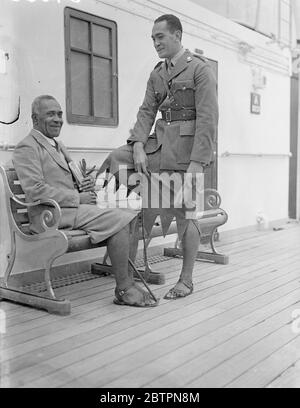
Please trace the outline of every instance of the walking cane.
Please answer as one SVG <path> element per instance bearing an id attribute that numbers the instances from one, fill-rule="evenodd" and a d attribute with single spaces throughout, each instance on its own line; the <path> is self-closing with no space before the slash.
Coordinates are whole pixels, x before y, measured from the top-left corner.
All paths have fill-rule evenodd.
<path id="1" fill-rule="evenodd" d="M 129 263 L 133 269 L 136 274 L 137 274 L 139 278 L 142 282 L 155 302 L 156 302 L 157 304 L 158 300 L 153 293 L 147 284 L 145 280 L 140 272 L 135 266 L 131 259 L 129 257 Z"/>
<path id="2" fill-rule="evenodd" d="M 144 216 L 144 210 L 142 207 L 141 212 L 141 227 L 142 231 L 143 247 L 143 254 L 145 270 L 144 271 L 144 277 L 145 281 L 150 283 L 153 284 L 161 285 L 165 283 L 165 276 L 158 272 L 153 272 L 150 266 L 149 265 L 147 253 L 147 248 L 145 235 Z"/>

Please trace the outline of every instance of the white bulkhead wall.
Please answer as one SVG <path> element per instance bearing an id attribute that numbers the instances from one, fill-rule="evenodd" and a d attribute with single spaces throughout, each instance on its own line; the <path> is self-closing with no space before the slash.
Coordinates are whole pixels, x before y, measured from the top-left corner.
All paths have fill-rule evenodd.
<path id="1" fill-rule="evenodd" d="M 272 37 L 283 44 L 289 45 L 292 39 L 293 26 L 290 22 L 291 18 L 291 11 L 294 6 L 293 2 L 297 3 L 297 0 L 220 0 L 190 0 L 193 2 L 225 17 L 232 20 Z"/>
<path id="2" fill-rule="evenodd" d="M 294 18 L 296 26 L 296 33 L 297 39 L 299 39 L 300 41 L 300 2 L 297 0 L 292 0 L 292 4 L 294 12 Z"/>
<path id="3" fill-rule="evenodd" d="M 17 123 L 8 127 L 0 126 L 0 162 L 5 163 L 10 159 L 11 150 L 1 151 L 1 147 L 12 147 L 28 133 L 31 127 L 30 106 L 34 97 L 45 93 L 54 95 L 65 109 L 65 94 L 64 7 L 71 7 L 116 21 L 118 26 L 119 112 L 119 126 L 114 128 L 70 125 L 65 121 L 61 136 L 65 144 L 72 148 L 83 148 L 81 153 L 73 153 L 74 159 L 86 158 L 91 165 L 100 164 L 109 150 L 125 143 L 135 119 L 138 108 L 142 101 L 149 73 L 158 61 L 150 36 L 154 18 L 162 14 L 172 12 L 181 18 L 185 33 L 183 39 L 184 46 L 191 49 L 202 49 L 207 57 L 218 61 L 219 80 L 218 85 L 220 111 L 219 142 L 218 186 L 222 197 L 222 206 L 229 214 L 229 221 L 221 230 L 229 230 L 256 224 L 256 214 L 261 211 L 267 214 L 269 220 L 286 219 L 288 211 L 288 165 L 290 117 L 290 102 L 289 53 L 287 49 L 282 49 L 275 43 L 270 43 L 270 39 L 199 6 L 188 0 L 152 0 L 103 0 L 55 0 L 49 1 L 3 0 L 0 21 L 0 47 L 9 53 L 9 68 L 5 78 L 11 83 L 3 97 L 11 107 L 4 112 L 6 117 L 12 117 L 16 109 L 17 97 L 21 95 L 21 116 Z M 262 104 L 260 115 L 250 114 L 250 94 L 253 90 L 253 69 L 266 78 L 266 86 L 260 90 Z M 99 148 L 95 153 L 87 149 Z M 0 73 L 0 82 L 5 77 Z M 235 152 L 242 155 L 227 155 Z"/>

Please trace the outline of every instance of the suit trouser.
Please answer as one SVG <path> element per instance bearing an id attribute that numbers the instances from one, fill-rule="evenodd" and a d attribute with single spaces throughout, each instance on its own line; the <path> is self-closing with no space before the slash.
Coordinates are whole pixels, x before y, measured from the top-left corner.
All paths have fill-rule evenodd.
<path id="1" fill-rule="evenodd" d="M 137 212 L 129 209 L 109 208 L 102 209 L 95 206 L 97 205 L 81 204 L 78 208 L 73 229 L 81 229 L 85 231 L 89 234 L 92 243 L 96 244 L 114 235 L 129 224 L 137 216 Z"/>

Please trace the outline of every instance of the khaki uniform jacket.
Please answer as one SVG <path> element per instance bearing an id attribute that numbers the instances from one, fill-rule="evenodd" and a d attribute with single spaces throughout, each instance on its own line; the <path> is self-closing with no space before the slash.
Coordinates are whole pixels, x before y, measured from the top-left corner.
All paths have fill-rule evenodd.
<path id="1" fill-rule="evenodd" d="M 13 154 L 13 162 L 23 190 L 26 196 L 26 201 L 30 202 L 40 200 L 52 199 L 58 202 L 62 210 L 61 222 L 59 227 L 69 229 L 73 228 L 80 201 L 79 193 L 75 187 L 71 172 L 66 162 L 60 154 L 37 132 L 33 129 L 27 137 L 26 137 L 17 145 Z M 37 227 L 40 223 L 36 222 L 36 218 L 39 217 L 39 213 L 33 208 L 29 210 L 29 216 L 31 225 L 31 229 L 35 232 L 40 232 Z M 61 146 L 65 147 L 60 143 Z"/>
<path id="2" fill-rule="evenodd" d="M 177 62 L 170 75 L 168 74 L 165 63 L 161 62 L 153 70 L 148 81 L 144 101 L 138 112 L 136 123 L 127 142 L 131 144 L 137 141 L 143 142 L 146 153 L 150 155 L 161 148 L 160 170 L 186 170 L 191 161 L 199 162 L 204 166 L 210 165 L 214 160 L 215 145 L 218 120 L 218 109 L 216 80 L 209 64 L 204 58 L 195 56 L 187 50 Z M 154 134 L 149 135 L 154 124 L 158 111 L 167 111 L 168 109 L 177 110 L 191 109 L 196 111 L 196 120 L 168 122 L 159 118 L 156 122 Z"/>

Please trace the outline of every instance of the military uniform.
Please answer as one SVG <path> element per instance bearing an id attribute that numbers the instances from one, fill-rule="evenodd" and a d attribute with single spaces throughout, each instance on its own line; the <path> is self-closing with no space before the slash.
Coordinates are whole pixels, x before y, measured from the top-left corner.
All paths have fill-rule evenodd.
<path id="1" fill-rule="evenodd" d="M 203 167 L 209 166 L 214 160 L 214 156 L 218 118 L 218 112 L 216 80 L 209 64 L 203 57 L 193 55 L 190 51 L 186 50 L 178 60 L 171 72 L 169 73 L 165 62 L 160 62 L 151 73 L 147 85 L 145 97 L 137 115 L 137 120 L 126 145 L 114 150 L 102 165 L 99 171 L 109 170 L 111 174 L 117 174 L 120 165 L 127 165 L 127 169 L 133 169 L 132 147 L 135 142 L 142 142 L 149 161 L 148 167 L 151 172 L 174 171 L 185 172 L 191 161 L 199 162 Z M 156 121 L 154 133 L 149 135 L 160 110 L 162 117 Z"/>
<path id="2" fill-rule="evenodd" d="M 128 143 L 139 141 L 144 143 L 146 154 L 150 154 L 161 147 L 161 157 L 160 170 L 186 170 L 191 160 L 198 162 L 205 166 L 212 163 L 214 156 L 214 147 L 218 116 L 218 110 L 216 92 L 216 82 L 209 64 L 202 58 L 197 57 L 186 51 L 176 64 L 170 75 L 167 71 L 166 64 L 161 62 L 152 72 L 148 82 L 144 101 L 138 112 L 137 120 Z M 162 119 L 157 120 L 154 134 L 149 137 L 158 109 L 162 114 Z"/>

